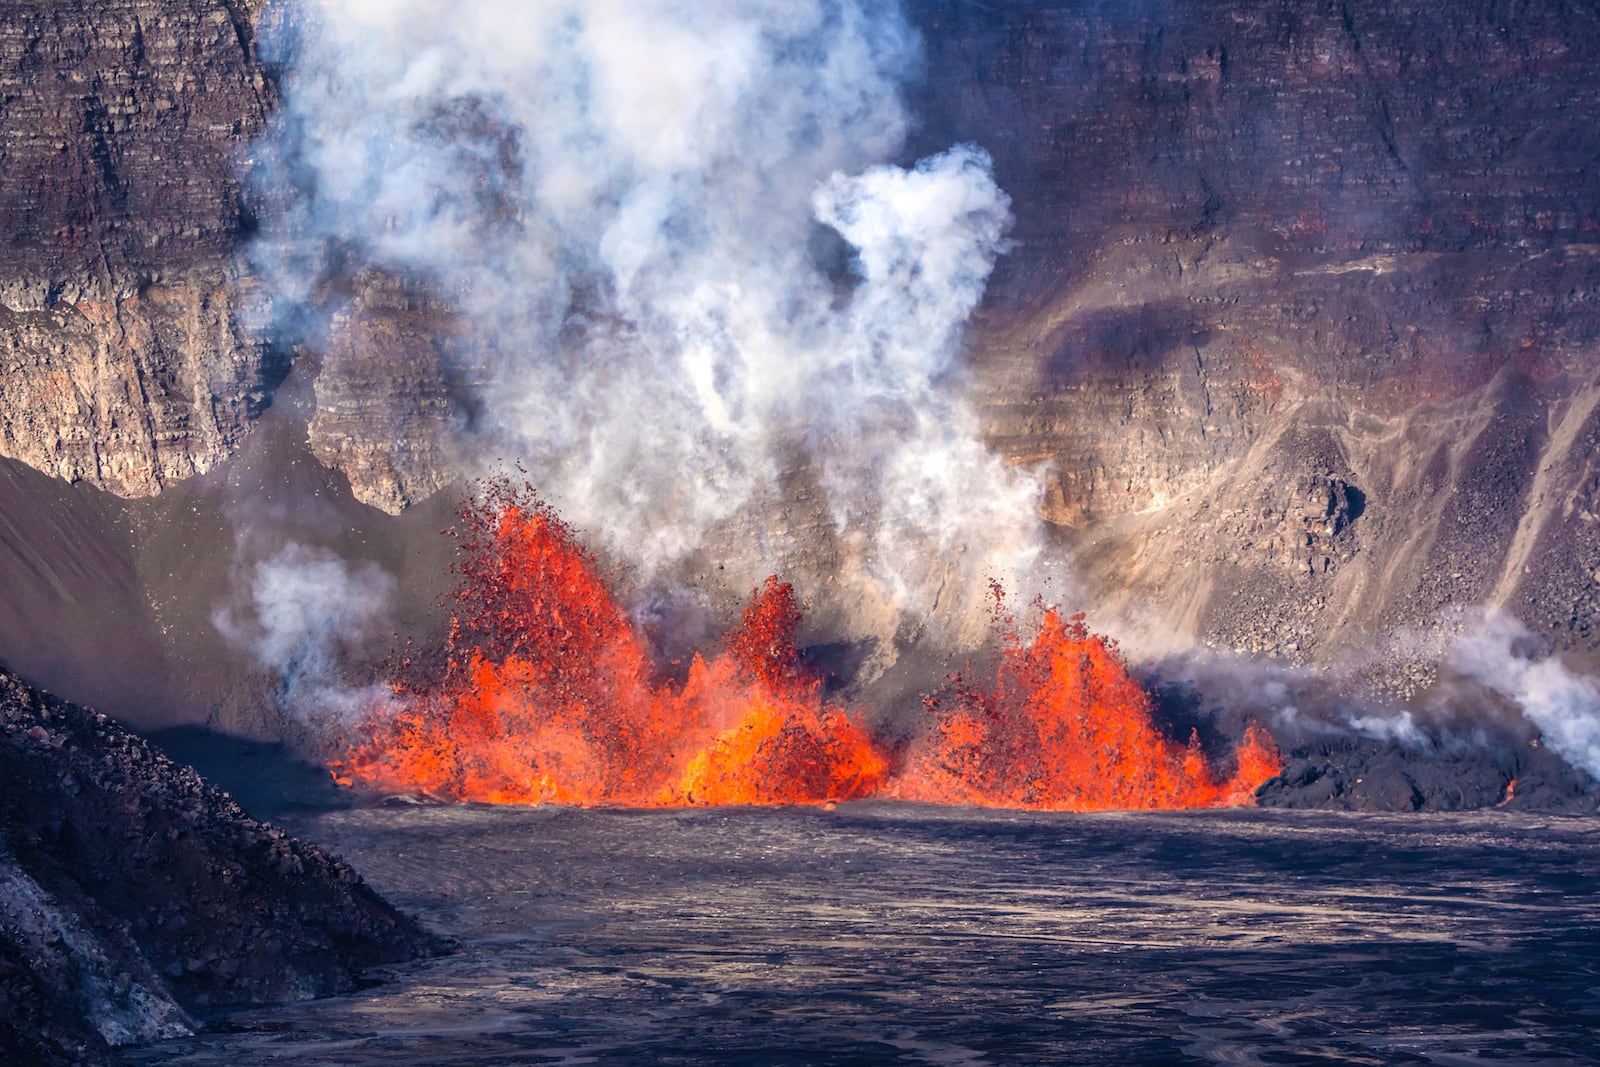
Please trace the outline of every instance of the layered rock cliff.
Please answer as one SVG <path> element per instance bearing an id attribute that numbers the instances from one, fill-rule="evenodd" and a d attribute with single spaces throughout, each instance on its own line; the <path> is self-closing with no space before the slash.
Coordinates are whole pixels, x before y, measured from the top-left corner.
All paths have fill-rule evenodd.
<path id="1" fill-rule="evenodd" d="M 210 467 L 231 453 L 287 369 L 252 308 L 254 287 L 243 277 L 237 253 L 252 224 L 238 180 L 246 145 L 260 132 L 274 101 L 273 86 L 253 50 L 255 2 L 157 4 L 123 0 L 105 5 L 6 3 L 0 32 L 0 234 L 0 452 L 64 479 L 131 496 L 147 495 Z"/>
<path id="2" fill-rule="evenodd" d="M 1083 604 L 1152 651 L 1194 639 L 1300 663 L 1359 660 L 1397 628 L 1437 626 L 1448 608 L 1485 603 L 1507 606 L 1584 663 L 1600 659 L 1600 475 L 1594 458 L 1600 427 L 1600 227 L 1594 108 L 1600 89 L 1594 13 L 1564 2 L 1460 4 L 1447 21 L 1422 5 L 1378 0 L 1297 0 L 1270 8 L 1224 0 L 1194 4 L 1069 2 L 912 4 L 926 46 L 925 76 L 908 91 L 920 128 L 906 158 L 969 139 L 989 149 L 1016 216 L 1013 241 L 970 333 L 971 360 L 990 442 L 1013 461 L 1050 465 L 1045 512 L 1087 584 Z M 450 481 L 453 437 L 471 417 L 470 391 L 451 378 L 449 302 L 413 280 L 367 272 L 313 295 L 326 327 L 292 334 L 266 310 L 247 252 L 270 196 L 251 202 L 241 177 L 276 102 L 275 70 L 261 55 L 264 20 L 290 11 L 285 4 L 123 0 L 106 5 L 8 3 L 0 30 L 0 227 L 0 453 L 67 481 L 132 497 L 159 493 L 237 453 L 290 370 L 305 384 L 301 444 L 360 500 L 395 513 Z M 1369 671 L 1390 692 L 1428 683 L 1431 670 L 1387 655 Z M 805 506 L 785 520 L 801 531 L 826 527 Z"/>
<path id="3" fill-rule="evenodd" d="M 994 442 L 1012 458 L 1053 465 L 1047 515 L 1067 533 L 1094 588 L 1163 629 L 1296 661 L 1345 659 L 1399 626 L 1435 626 L 1448 607 L 1486 603 L 1509 608 L 1571 650 L 1592 654 L 1600 640 L 1600 525 L 1595 516 L 1600 254 L 1594 133 L 1585 120 L 1600 94 L 1592 53 L 1600 21 L 1569 5 L 1467 4 L 1444 20 L 1414 4 L 1314 2 L 1276 6 L 1071 3 L 943 6 L 924 12 L 932 75 L 921 99 L 933 142 L 954 135 L 983 139 L 1016 203 L 1018 247 L 1004 263 L 973 341 Z M 1387 686 L 1407 690 L 1417 680 L 1388 669 Z"/>

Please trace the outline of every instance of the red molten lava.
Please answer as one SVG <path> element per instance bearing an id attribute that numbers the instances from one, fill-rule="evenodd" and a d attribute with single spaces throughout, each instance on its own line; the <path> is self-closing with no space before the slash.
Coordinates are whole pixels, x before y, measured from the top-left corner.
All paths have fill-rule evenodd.
<path id="1" fill-rule="evenodd" d="M 1185 746 L 1163 736 L 1153 723 L 1151 698 L 1130 674 L 1113 641 L 1087 631 L 1080 614 L 1064 621 L 1053 608 L 1043 612 L 1037 636 L 1025 645 L 1013 631 L 1008 633 L 992 688 L 979 688 L 956 679 L 948 699 L 925 701 L 934 723 L 913 745 L 896 793 L 902 798 L 945 803 L 1071 811 L 1190 808 L 1252 804 L 1258 787 L 1281 771 L 1282 760 L 1268 732 L 1252 725 L 1237 749 L 1235 773 L 1223 779 L 1201 750 L 1196 735 Z"/>
<path id="2" fill-rule="evenodd" d="M 437 678 L 396 686 L 404 710 L 370 721 L 333 769 L 339 781 L 451 799 L 514 804 L 553 802 L 585 805 L 778 804 L 857 798 L 878 790 L 889 765 L 860 727 L 841 710 L 823 702 L 820 686 L 801 667 L 795 638 L 802 618 L 790 586 L 773 578 L 754 594 L 741 625 L 727 639 L 728 652 L 708 663 L 697 655 L 681 688 L 655 681 L 646 646 L 611 594 L 593 557 L 578 544 L 570 528 L 531 492 L 502 481 L 490 485 L 483 501 L 465 508 L 456 607 L 444 665 Z"/>
<path id="3" fill-rule="evenodd" d="M 394 686 L 399 710 L 372 716 L 332 767 L 338 781 L 390 791 L 492 803 L 657 806 L 701 804 L 789 804 L 883 796 L 936 802 L 1069 810 L 1196 807 L 1252 803 L 1255 788 L 1280 770 L 1281 760 L 1267 732 L 1252 727 L 1239 747 L 1233 776 L 1220 778 L 1194 739 L 1187 747 L 1164 738 L 1153 723 L 1151 702 L 1108 640 L 1088 632 L 1078 615 L 1064 623 L 1055 611 L 1044 611 L 1038 636 L 1027 645 L 1009 631 L 991 690 L 957 682 L 910 747 L 897 780 L 890 781 L 890 758 L 854 717 L 823 699 L 820 683 L 804 667 L 797 640 L 802 618 L 792 587 L 773 576 L 754 592 L 740 624 L 724 638 L 725 652 L 708 661 L 696 655 L 681 684 L 658 681 L 647 644 L 617 603 L 594 560 L 563 521 L 529 489 L 501 480 L 462 511 L 453 625 L 439 667 L 422 675 L 406 661 L 408 679 Z"/>

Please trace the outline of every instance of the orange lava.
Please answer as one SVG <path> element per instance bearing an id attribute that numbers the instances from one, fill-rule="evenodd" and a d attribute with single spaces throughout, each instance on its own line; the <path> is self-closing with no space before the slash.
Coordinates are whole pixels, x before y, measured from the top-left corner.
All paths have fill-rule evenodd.
<path id="1" fill-rule="evenodd" d="M 727 639 L 728 652 L 708 662 L 697 656 L 681 686 L 655 681 L 647 648 L 604 582 L 596 562 L 554 512 L 528 490 L 492 483 L 484 503 L 465 508 L 456 610 L 441 677 L 396 686 L 403 710 L 368 722 L 331 768 L 340 782 L 456 800 L 510 804 L 663 805 L 808 803 L 868 796 L 881 786 L 889 764 L 847 713 L 823 701 L 820 684 L 803 670 L 796 642 L 801 616 L 791 587 L 773 577 L 754 593 L 741 625 Z"/>
<path id="2" fill-rule="evenodd" d="M 660 681 L 646 642 L 618 604 L 594 559 L 560 518 L 528 489 L 500 480 L 463 511 L 451 632 L 438 666 L 429 672 L 406 663 L 395 706 L 359 727 L 331 768 L 339 782 L 459 802 L 640 806 L 815 803 L 878 796 L 944 803 L 1073 810 L 1203 807 L 1252 803 L 1256 787 L 1281 770 L 1281 759 L 1268 733 L 1254 726 L 1238 746 L 1232 776 L 1221 777 L 1193 738 L 1187 746 L 1165 738 L 1153 723 L 1150 696 L 1128 672 L 1113 643 L 1050 609 L 1031 644 L 1007 634 L 992 687 L 983 690 L 957 680 L 941 701 L 931 698 L 925 730 L 894 761 L 854 716 L 824 699 L 820 682 L 805 667 L 798 643 L 802 615 L 791 586 L 772 576 L 755 592 L 719 656 L 694 658 L 681 682 Z"/>
<path id="3" fill-rule="evenodd" d="M 753 595 L 739 626 L 726 640 L 728 655 L 708 665 L 697 659 L 683 694 L 722 721 L 736 720 L 735 726 L 717 735 L 693 757 L 674 789 L 671 800 L 702 804 L 779 804 L 807 800 L 851 799 L 872 795 L 882 785 L 890 765 L 861 727 L 842 711 L 820 700 L 820 684 L 803 669 L 797 638 L 802 617 L 791 586 L 773 576 Z"/>
<path id="4" fill-rule="evenodd" d="M 1014 633 L 1008 634 L 992 688 L 978 688 L 957 679 L 947 700 L 927 699 L 932 725 L 913 744 L 895 793 L 904 799 L 1014 808 L 1075 811 L 1194 808 L 1253 804 L 1256 788 L 1281 771 L 1282 760 L 1269 734 L 1258 726 L 1250 727 L 1237 749 L 1233 775 L 1222 778 L 1193 735 L 1186 746 L 1165 737 L 1155 726 L 1150 696 L 1129 673 L 1113 641 L 1087 631 L 1081 615 L 1065 620 L 1052 608 L 1043 612 L 1037 636 L 1026 645 Z"/>

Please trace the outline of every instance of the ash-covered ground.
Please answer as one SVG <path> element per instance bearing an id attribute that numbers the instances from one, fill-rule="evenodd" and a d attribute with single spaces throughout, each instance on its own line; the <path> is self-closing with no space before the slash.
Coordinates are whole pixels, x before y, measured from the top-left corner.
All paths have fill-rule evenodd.
<path id="1" fill-rule="evenodd" d="M 302 815 L 294 827 L 343 851 L 389 897 L 463 943 L 463 954 L 390 969 L 383 985 L 346 998 L 224 1015 L 210 1035 L 135 1050 L 128 1058 L 141 1065 L 280 1064 L 720 1064 L 1303 1063 L 1591 1063 L 1600 1026 L 1600 853 L 1596 821 L 1500 812 L 1396 817 L 1255 811 L 1089 815 L 1023 814 L 871 803 L 822 808 L 635 811 L 394 806 Z"/>

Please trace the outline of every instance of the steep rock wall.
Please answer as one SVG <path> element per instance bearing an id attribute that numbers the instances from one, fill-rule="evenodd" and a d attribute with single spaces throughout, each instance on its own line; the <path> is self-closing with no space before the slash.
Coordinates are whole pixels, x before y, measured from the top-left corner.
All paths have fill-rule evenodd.
<path id="1" fill-rule="evenodd" d="M 1293 0 L 1287 4 L 1108 2 L 962 3 L 911 4 L 926 39 L 926 76 L 910 93 L 922 126 L 907 158 L 968 139 L 988 147 L 1016 212 L 1014 238 L 971 333 L 975 385 L 992 443 L 1013 460 L 1051 465 L 1045 514 L 1077 558 L 1087 606 L 1152 650 L 1191 639 L 1303 661 L 1350 659 L 1399 626 L 1435 625 L 1448 607 L 1487 602 L 1509 607 L 1578 656 L 1600 659 L 1600 505 L 1596 469 L 1600 263 L 1600 139 L 1589 122 L 1600 94 L 1600 23 L 1589 9 L 1555 0 L 1458 4 L 1448 20 L 1424 5 L 1376 0 Z M 274 104 L 276 88 L 257 41 L 280 4 L 117 0 L 99 5 L 8 3 L 0 36 L 0 453 L 61 478 L 131 496 L 154 494 L 234 453 L 289 369 L 289 341 L 273 335 L 241 253 L 255 224 L 239 176 Z M 398 512 L 447 484 L 453 436 L 472 414 L 450 371 L 450 308 L 406 279 L 359 276 L 321 295 L 328 329 L 302 341 L 299 376 L 312 378 L 305 444 L 363 502 Z M 829 561 L 825 527 L 803 498 L 780 514 L 800 557 Z M 1388 688 L 1408 691 L 1429 677 L 1398 661 L 1374 670 Z"/>
<path id="2" fill-rule="evenodd" d="M 230 453 L 287 368 L 261 331 L 250 328 L 252 287 L 241 283 L 236 248 L 251 224 L 237 176 L 247 144 L 262 129 L 275 92 L 254 50 L 255 2 L 114 0 L 98 4 L 7 3 L 0 24 L 0 356 L 0 453 L 65 479 L 139 497 L 208 468 Z"/>
<path id="3" fill-rule="evenodd" d="M 1584 118 L 1600 99 L 1600 76 L 1591 60 L 1600 29 L 1594 12 L 1567 4 L 1459 4 L 1447 20 L 1415 3 L 1307 2 L 1274 6 L 1071 3 L 931 6 L 923 10 L 931 73 L 920 97 L 929 144 L 970 137 L 993 150 L 999 179 L 1015 198 L 1017 246 L 997 277 L 973 341 L 992 441 L 1015 461 L 1051 464 L 1046 514 L 1076 548 L 1091 600 L 1109 615 L 1146 628 L 1149 648 L 1193 638 L 1296 660 L 1350 658 L 1399 626 L 1436 626 L 1447 607 L 1489 603 L 1510 608 L 1581 656 L 1600 648 L 1600 533 L 1593 476 L 1600 257 L 1595 134 Z M 1374 669 L 1388 689 L 1410 690 L 1425 679 L 1395 662 Z"/>

